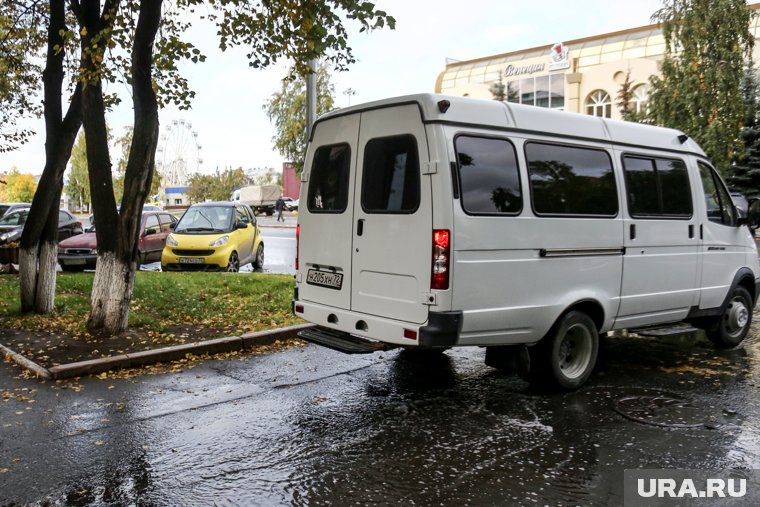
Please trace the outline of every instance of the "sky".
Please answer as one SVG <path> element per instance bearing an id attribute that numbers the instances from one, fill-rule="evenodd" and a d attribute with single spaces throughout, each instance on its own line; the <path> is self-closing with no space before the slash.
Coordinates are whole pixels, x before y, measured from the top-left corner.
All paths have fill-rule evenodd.
<path id="1" fill-rule="evenodd" d="M 437 77 L 444 70 L 447 59 L 466 60 L 556 43 L 650 24 L 651 14 L 661 7 L 661 0 L 638 0 L 634 2 L 618 0 L 536 0 L 532 2 L 505 0 L 375 0 L 376 8 L 384 10 L 396 18 L 396 29 L 361 33 L 348 21 L 349 45 L 357 62 L 346 72 L 334 72 L 332 78 L 338 107 L 407 94 L 434 92 Z M 249 68 L 244 50 L 218 51 L 213 27 L 198 25 L 188 32 L 188 38 L 209 57 L 205 63 L 185 66 L 183 70 L 196 94 L 191 111 L 170 108 L 160 111 L 163 141 L 159 142 L 158 164 L 164 155 L 178 150 L 193 155 L 198 149 L 202 162 L 196 170 L 212 174 L 216 169 L 273 167 L 280 170 L 285 159 L 273 149 L 274 129 L 262 106 L 279 88 L 288 68 L 287 62 L 280 62 L 265 71 Z M 22 172 L 41 173 L 44 166 L 44 136 L 38 134 L 18 150 L 0 154 L 0 173 L 15 166 Z M 123 105 L 108 115 L 107 120 L 116 138 L 132 123 L 131 101 L 127 89 L 117 90 L 124 98 Z M 24 122 L 38 132 L 45 133 L 42 120 Z M 354 95 L 344 93 L 350 89 Z"/>

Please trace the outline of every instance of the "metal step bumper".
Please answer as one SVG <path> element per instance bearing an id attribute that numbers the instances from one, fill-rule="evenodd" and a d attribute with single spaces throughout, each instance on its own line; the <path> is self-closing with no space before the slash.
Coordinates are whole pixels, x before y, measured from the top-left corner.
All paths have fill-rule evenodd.
<path id="1" fill-rule="evenodd" d="M 380 342 L 367 340 L 344 332 L 317 326 L 299 332 L 298 336 L 302 339 L 331 349 L 350 354 L 363 354 L 392 349 L 398 346 Z"/>

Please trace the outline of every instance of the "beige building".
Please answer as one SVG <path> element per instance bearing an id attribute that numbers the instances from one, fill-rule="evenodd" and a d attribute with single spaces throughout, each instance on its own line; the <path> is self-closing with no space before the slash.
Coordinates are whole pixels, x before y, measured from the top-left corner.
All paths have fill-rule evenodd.
<path id="1" fill-rule="evenodd" d="M 492 99 L 491 86 L 502 84 L 508 101 L 620 119 L 618 94 L 628 72 L 633 86 L 632 106 L 641 111 L 647 107 L 649 78 L 659 72 L 659 66 L 665 55 L 665 42 L 659 25 L 651 25 L 487 57 L 464 61 L 450 62 L 438 77 L 436 84 L 436 93 Z M 760 15 L 753 18 L 750 29 L 756 40 L 754 62 L 760 61 Z M 748 6 L 760 14 L 759 3 Z"/>

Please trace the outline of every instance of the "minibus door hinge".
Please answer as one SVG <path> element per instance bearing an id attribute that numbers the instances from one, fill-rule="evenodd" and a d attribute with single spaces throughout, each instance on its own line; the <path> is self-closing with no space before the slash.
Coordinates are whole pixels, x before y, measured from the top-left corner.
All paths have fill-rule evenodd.
<path id="1" fill-rule="evenodd" d="M 308 179 L 309 173 L 305 171 L 303 171 L 301 175 L 300 181 L 303 183 L 309 182 L 308 181 Z"/>
<path id="2" fill-rule="evenodd" d="M 438 162 L 436 161 L 431 161 L 425 166 L 427 167 L 423 170 L 423 174 L 427 175 L 428 174 L 436 174 L 437 172 L 437 168 Z"/>

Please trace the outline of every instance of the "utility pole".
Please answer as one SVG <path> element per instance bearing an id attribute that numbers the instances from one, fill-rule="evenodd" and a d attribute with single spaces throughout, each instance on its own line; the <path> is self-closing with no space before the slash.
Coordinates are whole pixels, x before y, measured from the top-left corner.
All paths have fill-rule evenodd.
<path id="1" fill-rule="evenodd" d="M 316 87 L 317 73 L 317 59 L 310 59 L 308 63 L 309 70 L 306 81 L 306 99 L 307 128 L 306 130 L 307 138 L 310 138 L 312 130 L 317 114 L 317 91 Z"/>
<path id="2" fill-rule="evenodd" d="M 348 100 L 348 106 L 352 105 L 351 104 L 351 97 L 355 95 L 356 93 L 355 89 L 349 88 L 342 93 L 347 96 Z"/>

